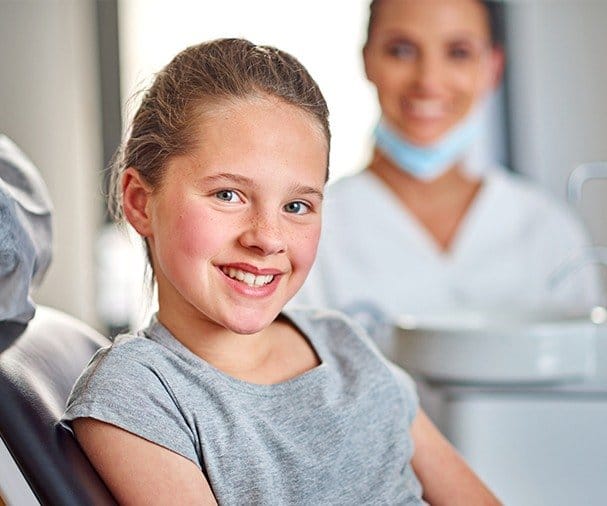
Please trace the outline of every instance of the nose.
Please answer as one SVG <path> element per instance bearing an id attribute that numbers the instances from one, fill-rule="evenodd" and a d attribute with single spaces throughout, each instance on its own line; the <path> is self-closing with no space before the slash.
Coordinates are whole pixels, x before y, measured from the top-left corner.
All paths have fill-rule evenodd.
<path id="1" fill-rule="evenodd" d="M 440 87 L 445 69 L 445 65 L 437 55 L 430 54 L 424 54 L 417 60 L 416 71 L 416 83 L 420 90 L 429 93 L 440 91 Z"/>
<path id="2" fill-rule="evenodd" d="M 244 230 L 240 236 L 239 241 L 243 247 L 256 251 L 256 253 L 264 256 L 282 253 L 286 251 L 286 240 L 285 233 L 280 223 L 280 217 L 270 212 L 259 212 L 246 219 Z"/>

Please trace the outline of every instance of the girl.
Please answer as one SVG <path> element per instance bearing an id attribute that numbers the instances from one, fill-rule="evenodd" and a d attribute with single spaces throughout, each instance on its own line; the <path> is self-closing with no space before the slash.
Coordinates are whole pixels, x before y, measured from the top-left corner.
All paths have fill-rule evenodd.
<path id="1" fill-rule="evenodd" d="M 242 39 L 223 39 L 188 48 L 178 55 L 156 78 L 134 118 L 115 179 L 120 182 L 121 207 L 128 221 L 144 239 L 158 287 L 159 311 L 149 326 L 138 334 L 119 336 L 112 346 L 99 352 L 74 387 L 64 417 L 95 467 L 121 504 L 369 504 L 422 504 L 422 497 L 435 504 L 492 504 L 496 502 L 419 409 L 410 377 L 381 358 L 359 329 L 337 313 L 282 309 L 303 283 L 314 259 L 320 233 L 323 190 L 328 175 L 329 131 L 327 106 L 315 82 L 293 57 L 274 48 L 256 46 Z"/>

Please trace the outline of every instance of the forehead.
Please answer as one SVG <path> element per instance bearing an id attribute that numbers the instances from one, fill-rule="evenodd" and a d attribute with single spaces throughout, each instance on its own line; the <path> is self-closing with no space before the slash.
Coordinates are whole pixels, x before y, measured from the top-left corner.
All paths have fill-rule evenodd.
<path id="1" fill-rule="evenodd" d="M 414 35 L 445 38 L 453 36 L 470 36 L 490 40 L 490 28 L 487 10 L 479 0 L 379 0 L 375 8 L 371 35 L 378 30 L 383 31 L 405 32 Z"/>
<path id="2" fill-rule="evenodd" d="M 328 140 L 320 120 L 304 109 L 296 105 L 288 103 L 277 97 L 266 94 L 253 94 L 243 97 L 232 97 L 203 104 L 200 108 L 195 127 L 200 141 L 204 142 L 212 138 L 221 141 L 243 143 L 250 139 L 259 145 L 261 136 L 267 138 L 269 146 L 281 140 L 286 133 L 296 130 L 300 132 L 299 140 L 302 145 L 316 145 L 320 142 L 328 148 Z M 263 130 L 264 136 L 246 134 Z"/>
<path id="3" fill-rule="evenodd" d="M 321 120 L 303 107 L 287 102 L 281 98 L 264 92 L 253 92 L 241 97 L 226 97 L 202 99 L 196 109 L 196 120 L 199 133 L 203 135 L 207 128 L 213 128 L 219 122 L 237 124 L 255 122 L 254 116 L 270 117 L 275 116 L 285 116 L 299 122 L 307 123 L 311 127 L 317 130 L 322 137 L 326 139 L 326 134 Z"/>
<path id="4" fill-rule="evenodd" d="M 307 173 L 314 175 L 318 171 L 324 177 L 327 170 L 328 148 L 326 137 L 318 119 L 303 109 L 272 97 L 258 96 L 244 98 L 216 101 L 211 104 L 207 102 L 200 105 L 193 124 L 192 150 L 182 157 L 191 160 L 192 164 L 185 164 L 195 173 L 204 168 L 212 171 L 237 169 L 246 172 L 252 167 L 260 175 L 259 167 L 301 167 L 305 169 L 300 175 Z"/>

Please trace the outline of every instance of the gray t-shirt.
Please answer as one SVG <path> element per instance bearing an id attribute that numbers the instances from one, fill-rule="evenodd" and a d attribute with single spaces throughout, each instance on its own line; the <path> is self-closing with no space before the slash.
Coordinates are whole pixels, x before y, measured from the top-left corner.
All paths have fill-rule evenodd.
<path id="1" fill-rule="evenodd" d="M 201 468 L 220 504 L 308 504 L 312 505 L 361 504 L 423 504 L 420 485 L 411 468 L 412 444 L 409 428 L 417 410 L 417 399 L 413 382 L 405 372 L 385 360 L 358 327 L 337 312 L 292 309 L 284 313 L 307 337 L 322 362 L 319 366 L 295 378 L 273 385 L 252 384 L 226 375 L 188 350 L 157 321 L 138 334 L 119 336 L 111 347 L 100 350 L 78 380 L 68 401 L 63 423 L 81 417 L 90 417 L 110 423 L 186 457 Z"/>

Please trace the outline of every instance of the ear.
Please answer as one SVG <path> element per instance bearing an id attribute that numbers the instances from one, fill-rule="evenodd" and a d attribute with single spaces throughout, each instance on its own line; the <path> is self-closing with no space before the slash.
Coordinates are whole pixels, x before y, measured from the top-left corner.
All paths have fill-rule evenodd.
<path id="1" fill-rule="evenodd" d="M 129 166 L 123 174 L 122 181 L 123 211 L 127 220 L 141 236 L 148 237 L 152 234 L 149 204 L 152 191 L 148 184 L 144 181 L 139 171 Z"/>
<path id="2" fill-rule="evenodd" d="M 488 77 L 487 88 L 491 90 L 498 88 L 502 80 L 505 66 L 505 54 L 503 48 L 496 46 L 491 49 L 490 58 L 488 66 Z"/>
<path id="3" fill-rule="evenodd" d="M 362 54 L 365 74 L 367 78 L 371 83 L 375 84 L 372 60 L 373 60 L 372 56 L 370 53 L 371 49 L 369 47 L 368 43 L 363 47 Z"/>

